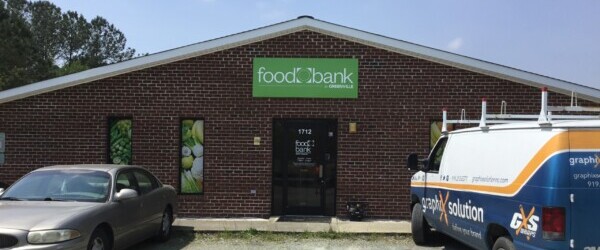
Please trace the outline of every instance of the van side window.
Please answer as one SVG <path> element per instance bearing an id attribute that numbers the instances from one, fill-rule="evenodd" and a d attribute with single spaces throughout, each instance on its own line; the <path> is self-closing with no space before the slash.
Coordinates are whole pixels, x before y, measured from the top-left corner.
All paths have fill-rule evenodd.
<path id="1" fill-rule="evenodd" d="M 447 141 L 448 138 L 441 138 L 437 143 L 435 147 L 430 156 L 429 163 L 429 170 L 435 172 L 439 171 L 440 166 L 444 151 Z"/>

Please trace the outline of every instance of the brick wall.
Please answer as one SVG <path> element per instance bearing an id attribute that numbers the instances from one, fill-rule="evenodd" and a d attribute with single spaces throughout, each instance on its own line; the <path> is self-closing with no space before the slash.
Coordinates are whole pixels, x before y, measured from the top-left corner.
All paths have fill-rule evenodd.
<path id="1" fill-rule="evenodd" d="M 271 127 L 273 118 L 329 118 L 338 120 L 337 214 L 343 216 L 345 202 L 351 199 L 369 201 L 370 216 L 382 218 L 409 218 L 409 181 L 411 174 L 405 167 L 405 157 L 412 152 L 427 155 L 430 121 L 441 119 L 441 107 L 448 107 L 450 116 L 457 117 L 461 108 L 467 108 L 470 118 L 479 119 L 480 97 L 488 97 L 488 111 L 498 113 L 501 99 L 507 101 L 509 113 L 539 113 L 539 89 L 375 48 L 309 31 L 302 31 L 269 40 L 134 72 L 11 102 L 0 105 L 0 131 L 6 133 L 6 164 L 0 167 L 0 179 L 10 183 L 35 168 L 56 164 L 106 163 L 107 118 L 111 116 L 133 117 L 133 163 L 147 167 L 166 184 L 178 186 L 179 148 L 179 118 L 184 117 L 201 117 L 205 119 L 205 194 L 198 196 L 179 196 L 181 216 L 200 217 L 266 217 L 270 215 L 271 199 Z M 359 99 L 252 99 L 252 61 L 253 57 L 359 58 Z M 551 104 L 566 103 L 569 97 L 551 93 Z M 358 122 L 358 134 L 347 134 L 348 122 Z M 254 136 L 262 137 L 262 146 L 253 146 Z M 250 194 L 250 189 L 257 189 L 257 195 Z"/>

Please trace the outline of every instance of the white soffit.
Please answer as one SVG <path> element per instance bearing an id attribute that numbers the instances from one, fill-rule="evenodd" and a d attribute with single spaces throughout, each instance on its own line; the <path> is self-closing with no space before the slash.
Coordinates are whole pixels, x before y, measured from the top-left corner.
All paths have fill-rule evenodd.
<path id="1" fill-rule="evenodd" d="M 122 74 L 215 52 L 269 39 L 303 30 L 309 30 L 375 47 L 467 70 L 536 87 L 547 87 L 552 91 L 568 95 L 573 92 L 577 93 L 578 97 L 600 103 L 600 90 L 585 86 L 516 69 L 460 55 L 415 44 L 371 33 L 315 19 L 304 17 L 228 36 L 177 48 L 122 62 L 88 70 L 11 89 L 0 92 L 0 104 L 27 97 Z"/>

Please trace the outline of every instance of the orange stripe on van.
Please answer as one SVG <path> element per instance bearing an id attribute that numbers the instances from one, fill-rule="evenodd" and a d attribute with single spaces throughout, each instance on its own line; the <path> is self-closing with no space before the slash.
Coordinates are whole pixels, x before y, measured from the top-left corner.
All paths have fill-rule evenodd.
<path id="1" fill-rule="evenodd" d="M 570 131 L 570 137 L 571 149 L 600 149 L 600 131 L 587 131 Z"/>
<path id="2" fill-rule="evenodd" d="M 569 149 L 569 135 L 571 137 L 571 149 L 585 149 L 600 148 L 600 132 L 596 131 L 572 131 L 570 132 L 563 132 L 556 135 L 549 140 L 536 154 L 529 162 L 513 182 L 505 186 L 495 186 L 468 184 L 463 184 L 440 182 L 428 182 L 427 186 L 478 192 L 493 193 L 504 195 L 514 195 L 533 175 L 542 165 L 547 158 L 556 152 Z M 425 186 L 425 182 L 412 182 L 410 186 L 421 187 Z"/>

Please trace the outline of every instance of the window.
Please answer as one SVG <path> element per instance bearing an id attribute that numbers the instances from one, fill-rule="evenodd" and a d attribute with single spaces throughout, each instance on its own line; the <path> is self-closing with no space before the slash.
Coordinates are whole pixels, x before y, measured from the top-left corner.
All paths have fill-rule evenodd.
<path id="1" fill-rule="evenodd" d="M 439 169 L 443 155 L 447 141 L 448 137 L 444 138 L 441 138 L 435 146 L 434 150 L 431 153 L 429 159 L 429 170 L 433 172 L 435 172 L 439 171 Z"/>
<path id="2" fill-rule="evenodd" d="M 79 170 L 53 170 L 37 171 L 27 175 L 13 185 L 3 196 L 24 200 L 66 201 L 97 202 L 105 202 L 108 196 L 108 189 L 110 181 L 110 177 L 107 173 L 99 171 Z"/>
<path id="3" fill-rule="evenodd" d="M 139 192 L 139 191 L 136 185 L 131 172 L 127 171 L 128 172 L 122 172 L 118 174 L 116 182 L 116 192 L 118 192 L 121 190 L 126 188 L 135 190 Z"/>
<path id="4" fill-rule="evenodd" d="M 142 196 L 143 195 L 149 193 L 158 187 L 158 184 L 154 178 L 147 173 L 140 171 L 135 171 L 134 174 L 137 180 L 137 182 Z"/>

